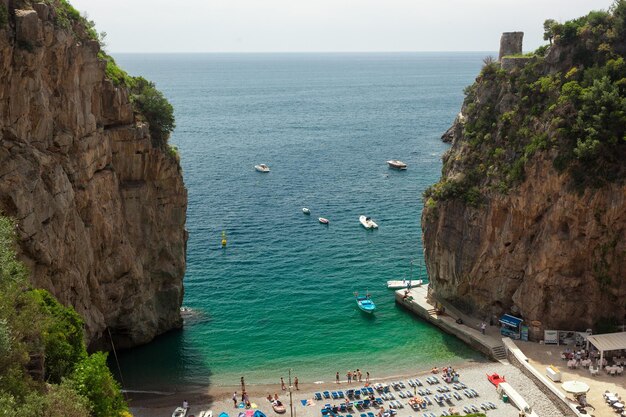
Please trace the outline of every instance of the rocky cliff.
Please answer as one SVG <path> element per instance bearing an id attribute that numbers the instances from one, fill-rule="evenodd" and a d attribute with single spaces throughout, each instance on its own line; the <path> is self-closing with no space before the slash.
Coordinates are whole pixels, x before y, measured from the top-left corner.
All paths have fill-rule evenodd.
<path id="1" fill-rule="evenodd" d="M 626 318 L 626 139 L 626 66 L 624 62 L 626 23 L 626 6 L 622 2 L 612 13 L 594 12 L 582 19 L 553 26 L 555 43 L 548 49 L 541 48 L 532 56 L 524 57 L 520 65 L 503 67 L 489 59 L 473 86 L 468 87 L 461 112 L 447 134 L 453 145 L 445 155 L 441 181 L 426 191 L 422 223 L 426 262 L 434 295 L 478 316 L 487 317 L 507 312 L 522 316 L 531 326 L 531 337 L 542 338 L 544 329 L 604 330 Z"/>
<path id="2" fill-rule="evenodd" d="M 18 220 L 21 257 L 30 268 L 33 283 L 52 292 L 62 303 L 73 306 L 85 319 L 87 338 L 92 347 L 109 348 L 108 331 L 121 348 L 151 341 L 156 335 L 182 325 L 179 308 L 182 301 L 186 243 L 186 191 L 178 161 L 165 146 L 154 146 L 148 126 L 133 109 L 127 89 L 116 85 L 105 76 L 106 61 L 102 57 L 98 41 L 88 34 L 90 30 L 64 0 L 33 3 L 26 1 L 0 0 L 0 211 Z"/>

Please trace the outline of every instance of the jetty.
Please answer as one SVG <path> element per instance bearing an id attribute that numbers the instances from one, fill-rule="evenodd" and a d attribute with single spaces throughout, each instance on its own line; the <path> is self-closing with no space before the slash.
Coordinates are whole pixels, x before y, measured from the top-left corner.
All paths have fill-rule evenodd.
<path id="1" fill-rule="evenodd" d="M 409 290 L 403 289 L 395 291 L 395 299 L 397 304 L 444 331 L 455 336 L 470 346 L 496 361 L 506 361 L 506 350 L 502 342 L 502 337 L 497 326 L 488 326 L 483 335 L 480 328 L 482 322 L 463 313 L 447 303 L 432 299 L 429 293 L 429 283 Z"/>

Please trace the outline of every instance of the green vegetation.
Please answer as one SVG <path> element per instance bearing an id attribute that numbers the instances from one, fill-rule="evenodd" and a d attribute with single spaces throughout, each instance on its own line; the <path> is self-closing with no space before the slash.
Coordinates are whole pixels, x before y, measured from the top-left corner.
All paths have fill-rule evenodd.
<path id="1" fill-rule="evenodd" d="M 626 14 L 626 0 L 617 0 L 609 11 L 594 11 L 583 17 L 562 24 L 550 19 L 544 23 L 545 39 L 552 43 L 536 50 L 522 68 L 506 71 L 490 58 L 485 59 L 483 68 L 475 83 L 465 89 L 463 137 L 460 148 L 445 159 L 443 180 L 425 191 L 425 198 L 432 202 L 449 199 L 461 199 L 472 205 L 480 204 L 480 197 L 492 192 L 507 193 L 525 180 L 527 164 L 538 158 L 550 161 L 557 170 L 568 175 L 572 188 L 580 191 L 626 180 Z M 551 48 L 558 49 L 559 63 L 549 62 L 544 58 Z M 455 180 L 448 178 L 453 172 Z"/>
<path id="2" fill-rule="evenodd" d="M 5 27 L 7 25 L 9 16 L 7 8 L 4 4 L 0 4 L 0 29 Z"/>
<path id="3" fill-rule="evenodd" d="M 23 264 L 17 260 L 15 250 L 15 225 L 10 219 L 0 216 L 0 417 L 19 415 L 39 417 L 123 416 L 128 415 L 127 408 L 119 389 L 106 365 L 106 353 L 87 355 L 83 339 L 83 322 L 72 308 L 62 306 L 51 294 L 44 290 L 34 290 L 28 283 L 28 272 Z"/>
<path id="4" fill-rule="evenodd" d="M 175 122 L 172 105 L 167 100 L 161 92 L 157 90 L 154 84 L 142 77 L 135 77 L 130 89 L 131 93 L 131 99 L 136 108 L 149 124 L 151 137 L 154 145 L 165 149 L 170 134 L 175 127 Z"/>

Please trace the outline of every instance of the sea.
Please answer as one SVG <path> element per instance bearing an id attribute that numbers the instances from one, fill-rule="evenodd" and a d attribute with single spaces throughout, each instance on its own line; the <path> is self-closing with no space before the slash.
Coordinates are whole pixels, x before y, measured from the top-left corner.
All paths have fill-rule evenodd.
<path id="1" fill-rule="evenodd" d="M 126 389 L 145 390 L 238 385 L 243 375 L 247 384 L 278 383 L 280 377 L 298 376 L 301 383 L 334 380 L 335 373 L 359 369 L 376 377 L 412 373 L 453 363 L 486 360 L 456 339 L 419 320 L 395 304 L 394 293 L 385 286 L 387 280 L 408 278 L 429 280 L 424 267 L 420 219 L 423 205 L 422 192 L 441 177 L 441 156 L 449 147 L 439 138 L 452 123 L 462 104 L 464 87 L 474 82 L 487 52 L 468 53 L 113 54 L 119 65 L 133 75 L 141 75 L 154 82 L 175 108 L 176 127 L 169 142 L 178 148 L 189 198 L 187 216 L 188 239 L 184 305 L 187 309 L 184 329 L 164 334 L 150 344 L 119 353 L 119 367 L 112 365 Z M 354 292 L 370 293 L 378 309 L 371 316 L 356 307 Z M 366 231 L 359 223 L 359 215 L 370 216 L 380 228 Z M 396 158 L 408 164 L 406 171 L 391 170 L 385 162 Z M 266 163 L 272 172 L 258 173 L 253 166 Z M 319 216 L 330 220 L 328 227 L 318 222 Z M 310 208 L 311 215 L 303 214 L 302 207 Z M 227 246 L 220 245 L 224 234 Z"/>

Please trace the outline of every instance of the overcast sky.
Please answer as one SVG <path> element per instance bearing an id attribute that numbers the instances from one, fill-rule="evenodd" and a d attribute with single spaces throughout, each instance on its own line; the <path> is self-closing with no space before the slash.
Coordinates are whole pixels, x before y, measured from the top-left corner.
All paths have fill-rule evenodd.
<path id="1" fill-rule="evenodd" d="M 592 10 L 607 9 L 614 0 L 183 0 L 69 0 L 77 9 L 96 21 L 98 30 L 107 32 L 108 51 L 112 53 L 127 52 L 276 52 L 345 51 L 497 51 L 500 34 L 505 31 L 525 31 L 524 50 L 533 50 L 542 43 L 542 23 L 547 17 L 562 21 L 583 15 Z"/>

